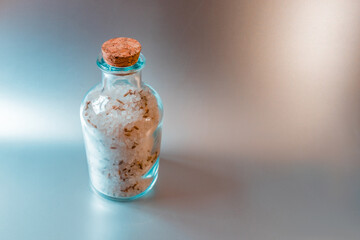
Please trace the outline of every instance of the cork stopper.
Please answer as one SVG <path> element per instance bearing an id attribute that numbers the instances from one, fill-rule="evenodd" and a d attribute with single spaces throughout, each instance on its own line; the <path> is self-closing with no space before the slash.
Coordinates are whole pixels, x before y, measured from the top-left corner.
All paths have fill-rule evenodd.
<path id="1" fill-rule="evenodd" d="M 140 54 L 141 48 L 141 44 L 137 40 L 130 38 L 126 38 L 123 37 L 111 39 L 103 43 L 102 48 L 101 47 L 103 58 L 106 63 L 112 66 L 119 67 L 126 67 L 134 65 L 138 60 Z"/>

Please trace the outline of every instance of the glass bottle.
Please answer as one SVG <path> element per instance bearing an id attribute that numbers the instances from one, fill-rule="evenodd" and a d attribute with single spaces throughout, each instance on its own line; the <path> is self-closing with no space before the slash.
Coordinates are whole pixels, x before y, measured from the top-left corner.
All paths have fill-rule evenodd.
<path id="1" fill-rule="evenodd" d="M 86 151 L 91 186 L 99 195 L 112 200 L 131 200 L 143 196 L 154 186 L 158 176 L 159 159 L 163 113 L 163 107 L 160 97 L 152 87 L 142 81 L 141 72 L 145 64 L 145 58 L 141 53 L 134 65 L 123 67 L 116 67 L 108 64 L 101 53 L 97 60 L 97 64 L 102 73 L 102 82 L 93 87 L 86 95 L 80 107 L 80 115 Z"/>

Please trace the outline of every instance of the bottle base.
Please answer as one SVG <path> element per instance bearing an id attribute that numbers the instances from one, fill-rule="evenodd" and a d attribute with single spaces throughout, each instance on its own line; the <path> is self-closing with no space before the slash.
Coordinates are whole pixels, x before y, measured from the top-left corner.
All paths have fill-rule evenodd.
<path id="1" fill-rule="evenodd" d="M 150 177 L 150 175 L 153 179 L 149 186 L 142 192 L 136 195 L 129 197 L 115 197 L 107 195 L 97 190 L 89 180 L 90 186 L 90 187 L 94 193 L 95 193 L 99 196 L 108 200 L 120 202 L 125 202 L 134 200 L 139 198 L 145 195 L 149 192 L 151 191 L 151 190 L 154 186 L 157 180 L 158 176 L 158 170 L 159 162 L 159 158 L 158 158 L 154 165 L 145 176 L 146 177 Z"/>

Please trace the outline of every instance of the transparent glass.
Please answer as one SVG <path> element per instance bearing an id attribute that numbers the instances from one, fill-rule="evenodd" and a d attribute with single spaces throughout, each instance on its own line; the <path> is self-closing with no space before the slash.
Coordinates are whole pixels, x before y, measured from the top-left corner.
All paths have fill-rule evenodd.
<path id="1" fill-rule="evenodd" d="M 86 95 L 80 106 L 80 115 L 86 151 L 91 186 L 99 195 L 112 200 L 131 200 L 143 196 L 153 187 L 157 179 L 158 174 L 163 112 L 163 107 L 160 97 L 152 87 L 141 80 L 141 72 L 145 64 L 145 57 L 141 54 L 136 64 L 129 67 L 119 68 L 108 65 L 100 55 L 96 62 L 102 73 L 102 82 L 93 87 Z"/>

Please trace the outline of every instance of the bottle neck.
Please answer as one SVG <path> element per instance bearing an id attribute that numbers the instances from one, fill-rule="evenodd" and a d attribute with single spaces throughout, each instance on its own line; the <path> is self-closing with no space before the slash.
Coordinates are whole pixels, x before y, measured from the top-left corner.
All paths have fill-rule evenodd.
<path id="1" fill-rule="evenodd" d="M 99 68 L 102 72 L 102 82 L 103 90 L 110 89 L 118 84 L 125 83 L 132 85 L 137 88 L 142 88 L 143 84 L 141 78 L 141 72 L 146 62 L 145 57 L 140 53 L 139 59 L 138 59 L 137 63 L 131 66 L 127 67 L 122 67 L 120 68 L 112 66 L 106 63 L 103 58 L 101 53 L 97 59 L 97 64 Z"/>
<path id="2" fill-rule="evenodd" d="M 137 88 L 141 88 L 143 84 L 141 75 L 141 71 L 142 70 L 134 72 L 125 74 L 117 73 L 102 72 L 102 85 L 103 89 L 109 89 L 120 83 L 126 82 L 131 85 Z"/>

